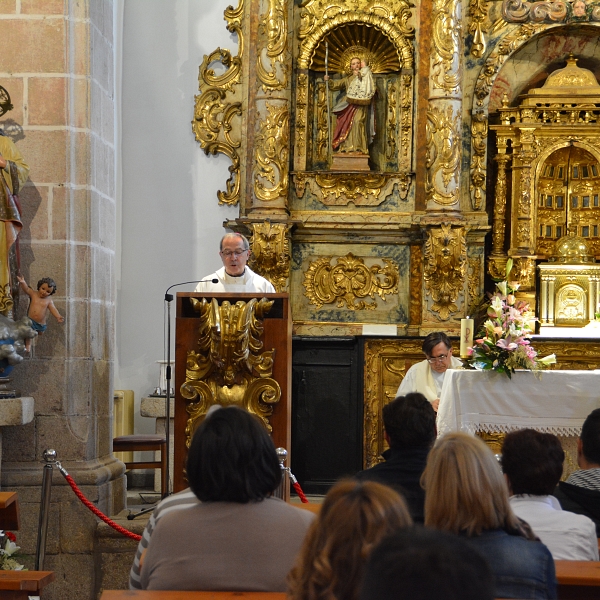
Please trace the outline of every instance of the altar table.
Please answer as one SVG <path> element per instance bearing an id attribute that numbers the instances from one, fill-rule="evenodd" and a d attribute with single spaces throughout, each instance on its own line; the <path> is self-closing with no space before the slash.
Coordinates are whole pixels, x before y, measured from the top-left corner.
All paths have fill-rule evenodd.
<path id="1" fill-rule="evenodd" d="M 503 372 L 456 369 L 447 371 L 444 379 L 437 419 L 438 436 L 452 431 L 500 433 L 529 428 L 562 436 L 579 435 L 584 421 L 591 411 L 600 407 L 600 370 L 590 371 L 561 370 L 532 372 L 526 371 L 517 371 L 510 380 Z"/>

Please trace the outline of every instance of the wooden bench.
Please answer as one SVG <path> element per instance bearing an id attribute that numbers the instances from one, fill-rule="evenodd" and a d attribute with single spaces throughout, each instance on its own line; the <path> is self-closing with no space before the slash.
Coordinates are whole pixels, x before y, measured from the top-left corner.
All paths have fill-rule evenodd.
<path id="1" fill-rule="evenodd" d="M 107 590 L 102 593 L 100 600 L 207 600 L 286 600 L 287 595 L 285 593 L 263 592 L 228 592 L 206 591 L 172 591 L 150 590 Z"/>
<path id="2" fill-rule="evenodd" d="M 31 596 L 39 596 L 42 589 L 54 580 L 54 573 L 50 571 L 0 571 L 0 600 L 26 600 Z M 0 529 L 11 531 L 20 530 L 20 516 L 17 492 L 0 492 Z"/>
<path id="3" fill-rule="evenodd" d="M 26 600 L 31 596 L 39 596 L 42 589 L 48 584 L 54 580 L 54 572 L 48 571 L 0 571 L 0 600 Z"/>
<path id="4" fill-rule="evenodd" d="M 575 561 L 557 560 L 555 563 L 558 586 L 558 598 L 568 600 L 596 599 L 600 597 L 600 562 L 590 561 Z"/>

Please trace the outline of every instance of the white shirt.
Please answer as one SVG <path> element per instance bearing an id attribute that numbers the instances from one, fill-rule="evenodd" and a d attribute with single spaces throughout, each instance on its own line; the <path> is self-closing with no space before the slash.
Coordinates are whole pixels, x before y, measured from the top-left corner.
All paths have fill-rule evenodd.
<path id="1" fill-rule="evenodd" d="M 413 392 L 418 392 L 424 394 L 430 402 L 440 398 L 444 378 L 446 371 L 440 373 L 432 370 L 427 360 L 425 360 L 410 367 L 402 381 L 396 393 L 396 397 Z M 436 396 L 432 397 L 432 394 L 429 390 L 419 389 L 416 383 L 418 366 L 427 362 L 435 387 Z M 462 361 L 452 356 L 451 364 L 449 368 L 458 368 L 462 367 Z"/>
<path id="2" fill-rule="evenodd" d="M 529 524 L 535 533 L 548 548 L 555 560 L 585 560 L 598 561 L 599 556 L 595 525 L 592 520 L 585 516 L 562 510 L 558 500 L 553 496 L 518 495 L 510 497 L 510 504 L 515 514 Z"/>
<path id="3" fill-rule="evenodd" d="M 203 280 L 209 280 L 198 284 L 195 291 L 198 292 L 211 292 L 250 293 L 254 292 L 263 293 L 275 293 L 276 291 L 273 285 L 267 280 L 261 276 L 255 273 L 246 265 L 243 275 L 236 277 L 227 274 L 224 267 L 215 272 L 203 278 Z M 212 283 L 211 279 L 217 279 L 218 283 Z"/>

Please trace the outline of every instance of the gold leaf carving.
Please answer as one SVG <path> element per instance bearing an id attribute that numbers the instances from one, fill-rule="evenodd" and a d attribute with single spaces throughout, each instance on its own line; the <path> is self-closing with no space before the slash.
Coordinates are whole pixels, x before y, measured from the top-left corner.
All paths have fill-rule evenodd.
<path id="1" fill-rule="evenodd" d="M 309 69 L 316 49 L 328 33 L 338 28 L 359 23 L 369 28 L 374 28 L 385 34 L 395 47 L 400 65 L 404 68 L 412 68 L 413 56 L 412 46 L 407 38 L 414 34 L 414 29 L 409 23 L 411 15 L 409 2 L 405 0 L 386 0 L 375 2 L 371 0 L 340 0 L 336 2 L 331 0 L 309 0 L 302 5 L 300 16 L 300 28 L 297 35 L 301 42 L 298 63 L 300 69 Z"/>
<path id="2" fill-rule="evenodd" d="M 460 17 L 460 2 L 456 0 L 434 0 L 433 21 L 432 67 L 431 78 L 434 89 L 441 89 L 450 94 L 459 92 L 462 76 L 462 66 L 460 60 L 462 52 L 462 27 Z"/>
<path id="3" fill-rule="evenodd" d="M 328 115 L 326 93 L 327 93 L 326 88 L 324 83 L 319 83 L 317 89 L 317 130 L 316 151 L 318 160 L 328 161 L 329 147 L 329 129 L 330 125 Z"/>
<path id="4" fill-rule="evenodd" d="M 251 241 L 252 252 L 250 262 L 253 269 L 256 265 L 256 270 L 273 284 L 277 292 L 282 292 L 286 289 L 290 273 L 290 231 L 291 225 L 279 223 L 252 223 L 253 235 Z"/>
<path id="5" fill-rule="evenodd" d="M 535 283 L 536 265 L 535 260 L 529 257 L 518 257 L 514 259 L 513 267 L 510 274 L 511 280 L 518 282 L 522 291 L 536 288 L 535 287 Z"/>
<path id="6" fill-rule="evenodd" d="M 257 73 L 265 92 L 269 89 L 280 90 L 287 87 L 289 67 L 286 60 L 287 28 L 286 0 L 268 0 L 268 8 L 259 24 L 259 33 L 267 37 L 267 45 L 259 53 L 257 60 Z M 265 56 L 269 65 L 270 71 L 264 66 Z"/>
<path id="7" fill-rule="evenodd" d="M 352 310 L 374 310 L 377 306 L 376 293 L 384 302 L 386 294 L 394 294 L 398 292 L 399 273 L 396 265 L 389 259 L 383 259 L 384 266 L 378 265 L 367 267 L 362 259 L 350 253 L 344 257 L 339 257 L 335 266 L 330 265 L 332 258 L 324 257 L 310 263 L 304 279 L 305 295 L 313 305 L 320 309 L 324 304 L 337 303 L 337 308 L 346 308 Z M 361 300 L 368 297 L 372 298 L 372 302 Z"/>
<path id="8" fill-rule="evenodd" d="M 396 154 L 397 122 L 398 123 L 397 113 L 396 86 L 391 83 L 388 93 L 388 110 L 387 133 L 386 157 L 389 161 L 394 158 Z"/>
<path id="9" fill-rule="evenodd" d="M 297 154 L 304 154 L 306 146 L 307 109 L 307 94 L 308 76 L 304 73 L 299 74 L 297 79 L 296 102 L 296 114 L 295 141 L 297 150 Z"/>
<path id="10" fill-rule="evenodd" d="M 236 100 L 236 88 L 240 85 L 244 40 L 242 26 L 244 0 L 240 0 L 238 8 L 228 7 L 224 13 L 228 30 L 238 35 L 238 53 L 235 57 L 227 50 L 219 48 L 205 57 L 199 69 L 199 95 L 195 96 L 195 106 L 192 127 L 196 139 L 206 154 L 224 153 L 232 162 L 229 168 L 230 176 L 226 183 L 226 191 L 217 192 L 219 204 L 237 205 L 240 197 L 240 160 L 237 150 L 241 145 L 239 139 L 241 135 L 238 117 L 242 115 L 241 102 Z M 210 66 L 217 61 L 226 67 L 225 72 L 217 76 Z"/>
<path id="11" fill-rule="evenodd" d="M 426 185 L 427 200 L 432 200 L 441 205 L 450 205 L 458 202 L 458 176 L 461 153 L 460 119 L 458 115 L 453 116 L 453 107 L 449 105 L 446 109 L 433 107 L 428 110 L 426 131 L 427 141 L 426 166 L 427 170 Z M 452 180 L 453 185 L 449 190 L 449 185 Z"/>
<path id="12" fill-rule="evenodd" d="M 486 115 L 483 112 L 479 111 L 473 115 L 471 124 L 472 146 L 471 175 L 471 201 L 473 210 L 482 210 L 485 191 L 486 175 L 485 161 L 487 144 L 488 126 Z"/>
<path id="13" fill-rule="evenodd" d="M 287 196 L 289 179 L 288 175 L 289 167 L 288 163 L 289 149 L 288 145 L 289 137 L 289 111 L 287 106 L 278 107 L 266 102 L 268 116 L 261 122 L 256 139 L 256 155 L 257 171 L 255 175 L 255 194 L 260 200 L 268 201 Z"/>
<path id="14" fill-rule="evenodd" d="M 486 0 L 470 0 L 469 9 L 471 19 L 469 25 L 468 30 L 472 37 L 471 54 L 477 58 L 481 58 L 485 52 L 486 46 L 485 38 L 484 34 L 486 30 L 484 26 L 485 21 L 486 23 L 488 6 Z"/>
<path id="15" fill-rule="evenodd" d="M 500 41 L 494 50 L 485 61 L 484 65 L 475 85 L 475 95 L 477 99 L 477 106 L 483 106 L 485 101 L 489 94 L 495 77 L 500 68 L 509 55 L 521 45 L 529 40 L 530 38 L 547 27 L 543 25 L 524 24 L 507 35 Z"/>
<path id="16" fill-rule="evenodd" d="M 479 258 L 468 258 L 468 294 L 469 300 L 468 305 L 470 306 L 474 305 L 480 297 L 481 277 L 481 262 Z"/>
<path id="17" fill-rule="evenodd" d="M 224 301 L 219 305 L 215 298 L 211 301 L 191 299 L 194 310 L 200 314 L 198 334 L 198 351 L 187 351 L 186 378 L 180 389 L 181 394 L 186 401 L 188 416 L 185 432 L 186 445 L 189 449 L 192 436 L 200 420 L 204 418 L 207 410 L 212 404 L 239 405 L 260 418 L 268 430 L 272 430 L 268 418 L 273 412 L 272 405 L 278 402 L 281 396 L 280 386 L 272 377 L 274 350 L 263 351 L 262 333 L 264 317 L 272 307 L 273 301 L 253 298 L 248 302 L 239 301 L 234 304 Z"/>
<path id="18" fill-rule="evenodd" d="M 451 225 L 441 224 L 439 229 L 430 229 L 425 246 L 424 282 L 426 290 L 433 300 L 431 310 L 438 313 L 441 320 L 448 320 L 451 314 L 456 313 L 458 309 L 456 302 L 463 288 L 465 278 L 466 262 L 466 239 L 464 227 L 452 228 Z"/>
<path id="19" fill-rule="evenodd" d="M 401 79 L 402 85 L 401 90 L 400 113 L 400 156 L 399 158 L 400 170 L 405 173 L 409 173 L 411 166 L 412 139 L 413 105 L 413 92 L 412 90 L 413 76 L 404 74 Z"/>
<path id="20" fill-rule="evenodd" d="M 1 287 L 0 288 L 0 314 L 1 314 L 10 318 L 12 314 L 14 303 L 11 293 L 10 283 L 8 283 Z"/>

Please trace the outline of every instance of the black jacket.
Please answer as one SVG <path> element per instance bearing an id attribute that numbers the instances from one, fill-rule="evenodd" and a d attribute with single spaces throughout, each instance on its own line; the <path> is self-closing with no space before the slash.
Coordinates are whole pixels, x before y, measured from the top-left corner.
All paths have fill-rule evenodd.
<path id="1" fill-rule="evenodd" d="M 555 490 L 554 495 L 559 501 L 563 510 L 565 510 L 586 516 L 593 520 L 596 525 L 597 536 L 600 537 L 600 492 L 577 486 L 564 482 L 560 482 Z"/>
<path id="2" fill-rule="evenodd" d="M 391 448 L 382 453 L 385 461 L 371 468 L 357 473 L 354 477 L 362 481 L 369 480 L 387 485 L 399 491 L 406 499 L 413 520 L 418 523 L 424 523 L 424 503 L 425 493 L 420 484 L 420 479 L 426 464 L 429 448 Z"/>

